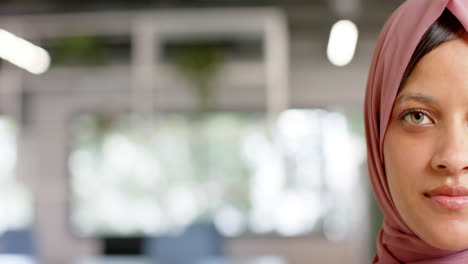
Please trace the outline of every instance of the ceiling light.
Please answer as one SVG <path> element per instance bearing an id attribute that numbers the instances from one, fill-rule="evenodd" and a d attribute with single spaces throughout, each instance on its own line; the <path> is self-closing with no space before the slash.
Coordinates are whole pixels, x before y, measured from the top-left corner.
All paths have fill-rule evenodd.
<path id="1" fill-rule="evenodd" d="M 23 39 L 18 37 L 11 33 L 0 29 L 0 58 L 4 59 L 17 66 L 34 74 L 41 74 L 47 71 L 50 65 L 50 57 L 47 51 L 42 48 L 35 45 Z"/>
<path id="2" fill-rule="evenodd" d="M 335 23 L 332 28 L 330 34 L 327 50 L 327 56 L 331 63 L 337 66 L 344 66 L 351 62 L 354 55 L 358 38 L 358 30 L 355 24 L 348 20 L 342 20 Z"/>

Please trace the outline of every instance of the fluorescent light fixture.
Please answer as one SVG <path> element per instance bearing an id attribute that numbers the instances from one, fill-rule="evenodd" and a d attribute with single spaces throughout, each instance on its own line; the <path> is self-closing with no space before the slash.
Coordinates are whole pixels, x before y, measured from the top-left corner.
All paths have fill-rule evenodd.
<path id="1" fill-rule="evenodd" d="M 332 28 L 330 34 L 327 50 L 327 56 L 331 63 L 337 66 L 344 66 L 351 62 L 354 55 L 357 42 L 358 38 L 358 30 L 355 24 L 348 20 L 342 20 L 335 23 Z"/>
<path id="2" fill-rule="evenodd" d="M 17 66 L 21 68 L 34 74 L 41 74 L 47 71 L 50 65 L 50 57 L 47 51 L 42 48 L 35 45 L 23 39 L 18 37 L 11 33 L 4 30 L 0 29 L 0 58 L 4 59 Z"/>

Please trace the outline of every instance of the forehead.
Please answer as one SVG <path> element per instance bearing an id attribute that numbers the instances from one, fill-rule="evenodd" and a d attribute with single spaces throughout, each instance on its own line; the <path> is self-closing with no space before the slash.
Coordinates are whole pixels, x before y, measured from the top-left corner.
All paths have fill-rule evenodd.
<path id="1" fill-rule="evenodd" d="M 452 93 L 466 93 L 466 99 L 468 99 L 468 40 L 464 39 L 455 39 L 442 44 L 430 52 L 421 59 L 416 66 L 399 93 L 399 97 L 403 96 L 407 93 L 417 93 L 426 94 L 435 97 L 440 97 Z"/>

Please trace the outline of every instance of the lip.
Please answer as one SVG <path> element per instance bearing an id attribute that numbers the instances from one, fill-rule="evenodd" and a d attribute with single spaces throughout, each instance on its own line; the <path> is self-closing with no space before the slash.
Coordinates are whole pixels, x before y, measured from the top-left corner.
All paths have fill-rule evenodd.
<path id="1" fill-rule="evenodd" d="M 443 185 L 433 189 L 423 194 L 427 197 L 433 202 L 442 208 L 449 210 L 459 210 L 468 207 L 468 188 L 461 186 L 457 186 Z"/>

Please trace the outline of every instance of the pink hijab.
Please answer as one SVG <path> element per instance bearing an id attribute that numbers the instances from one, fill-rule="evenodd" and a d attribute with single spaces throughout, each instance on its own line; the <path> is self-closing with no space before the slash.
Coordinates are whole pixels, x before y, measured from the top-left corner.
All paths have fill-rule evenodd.
<path id="1" fill-rule="evenodd" d="M 377 253 L 372 262 L 385 264 L 402 263 L 422 264 L 427 263 L 448 263 L 455 264 L 468 263 L 468 250 L 456 252 L 439 249 L 428 244 L 418 237 L 405 223 L 400 216 L 392 200 L 388 186 L 383 163 L 383 140 L 389 120 L 396 95 L 405 70 L 416 47 L 421 38 L 427 30 L 438 18 L 447 7 L 466 29 L 468 29 L 468 0 L 407 0 L 390 17 L 383 28 L 378 40 L 371 67 L 368 80 L 365 101 L 365 114 L 366 134 L 368 153 L 368 164 L 371 183 L 378 202 L 385 216 L 384 222 L 378 236 L 378 244 Z"/>

